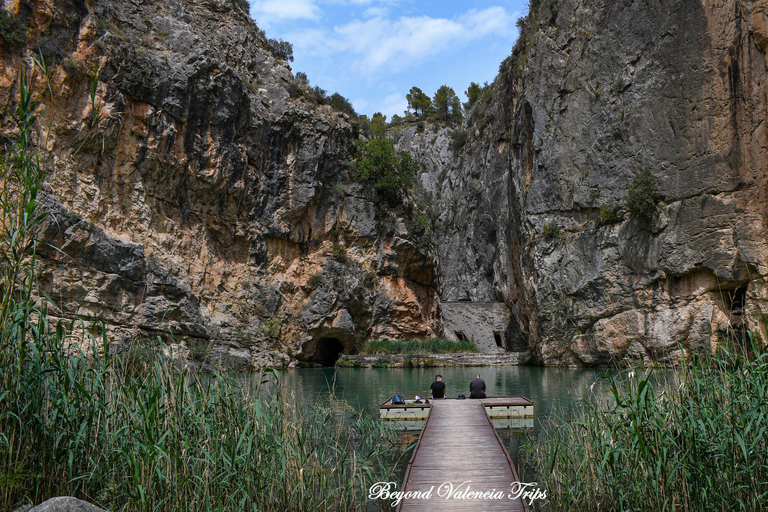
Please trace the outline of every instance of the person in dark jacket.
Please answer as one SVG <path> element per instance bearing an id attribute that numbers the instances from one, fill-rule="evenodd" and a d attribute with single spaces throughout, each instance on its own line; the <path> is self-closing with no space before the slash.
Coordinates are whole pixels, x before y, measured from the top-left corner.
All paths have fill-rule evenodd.
<path id="1" fill-rule="evenodd" d="M 442 375 L 436 375 L 435 380 L 432 384 L 430 388 L 430 393 L 433 399 L 445 398 L 445 394 L 446 386 L 442 381 Z"/>
<path id="2" fill-rule="evenodd" d="M 470 398 L 486 398 L 486 385 L 484 380 L 480 378 L 480 374 L 476 374 L 474 379 L 470 383 Z"/>

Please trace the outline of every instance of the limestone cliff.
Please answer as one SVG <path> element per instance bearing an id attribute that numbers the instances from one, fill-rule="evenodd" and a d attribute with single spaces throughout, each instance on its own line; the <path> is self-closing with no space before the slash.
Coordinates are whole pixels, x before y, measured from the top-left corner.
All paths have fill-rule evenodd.
<path id="1" fill-rule="evenodd" d="M 521 335 L 541 362 L 548 364 L 603 364 L 635 358 L 671 364 L 691 350 L 710 350 L 744 325 L 765 339 L 764 311 L 768 311 L 768 248 L 766 241 L 768 190 L 768 139 L 766 132 L 768 57 L 768 14 L 764 1 L 670 0 L 650 3 L 627 0 L 534 0 L 512 56 L 502 64 L 497 78 L 460 128 L 467 140 L 454 156 L 450 150 L 451 129 L 405 129 L 394 135 L 402 146 L 421 154 L 427 170 L 421 178 L 444 214 L 439 223 L 443 290 L 452 299 L 505 300 L 517 318 Z M 633 177 L 647 167 L 657 181 L 656 213 L 650 223 L 632 216 L 625 206 Z"/>
<path id="2" fill-rule="evenodd" d="M 345 115 L 305 101 L 288 65 L 269 53 L 264 35 L 232 0 L 171 0 L 156 2 L 126 0 L 6 1 L 4 8 L 27 23 L 27 42 L 0 40 L 0 105 L 8 108 L 15 99 L 20 69 L 33 70 L 32 57 L 42 50 L 48 67 L 31 72 L 40 95 L 38 136 L 49 172 L 46 204 L 56 218 L 46 226 L 45 237 L 63 251 L 45 250 L 40 265 L 44 290 L 53 299 L 56 316 L 104 322 L 113 339 L 127 343 L 141 336 L 163 335 L 190 363 L 238 368 L 291 364 L 299 360 L 322 362 L 340 350 L 354 352 L 359 342 L 368 337 L 425 337 L 439 333 L 436 257 L 412 218 L 417 208 L 407 196 L 399 205 L 382 207 L 374 191 L 353 181 L 349 169 L 354 132 Z"/>

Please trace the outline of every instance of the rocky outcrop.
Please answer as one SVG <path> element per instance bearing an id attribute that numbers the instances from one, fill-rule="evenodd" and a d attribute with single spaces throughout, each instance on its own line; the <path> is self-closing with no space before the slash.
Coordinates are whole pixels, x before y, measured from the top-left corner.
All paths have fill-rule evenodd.
<path id="1" fill-rule="evenodd" d="M 514 309 L 520 329 L 538 360 L 546 364 L 605 364 L 632 359 L 673 363 L 692 351 L 709 351 L 744 326 L 765 339 L 764 311 L 768 311 L 766 223 L 768 148 L 766 132 L 767 15 L 761 2 L 685 0 L 646 4 L 629 1 L 544 0 L 533 3 L 513 56 L 503 63 L 486 99 L 479 101 L 462 128 L 467 143 L 455 156 L 450 154 L 448 131 L 406 130 L 397 136 L 401 147 L 413 148 L 426 164 L 425 187 L 443 211 L 441 247 L 443 289 L 450 299 L 491 300 L 501 298 Z M 647 167 L 657 181 L 656 212 L 649 223 L 631 215 L 624 205 L 634 176 Z"/>
<path id="2" fill-rule="evenodd" d="M 106 511 L 87 502 L 73 497 L 57 497 L 49 499 L 42 503 L 36 506 L 24 506 L 17 509 L 13 512 L 106 512 Z"/>
<path id="3" fill-rule="evenodd" d="M 413 218 L 417 209 L 407 196 L 400 204 L 383 206 L 374 191 L 355 182 L 349 168 L 354 133 L 345 115 L 304 100 L 289 66 L 268 52 L 265 36 L 232 0 L 145 2 L 106 0 L 57 2 L 43 0 L 6 7 L 26 15 L 29 31 L 25 49 L 1 42 L 0 104 L 8 107 L 15 100 L 20 68 L 31 69 L 32 48 L 45 48 L 48 67 L 33 74 L 42 101 L 38 109 L 39 144 L 44 148 L 47 168 L 47 206 L 55 215 L 45 227 L 45 237 L 62 251 L 44 250 L 40 264 L 43 289 L 53 300 L 52 314 L 65 318 L 85 318 L 97 334 L 103 322 L 113 339 L 128 345 L 135 338 L 161 336 L 171 343 L 177 355 L 201 367 L 224 366 L 240 369 L 322 360 L 342 350 L 354 353 L 359 342 L 370 337 L 424 337 L 439 332 L 436 256 Z"/>

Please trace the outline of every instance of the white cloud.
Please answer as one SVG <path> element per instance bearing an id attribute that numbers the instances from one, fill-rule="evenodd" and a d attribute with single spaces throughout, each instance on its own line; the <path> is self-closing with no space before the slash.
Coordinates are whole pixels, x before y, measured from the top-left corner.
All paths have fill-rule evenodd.
<path id="1" fill-rule="evenodd" d="M 385 7 L 378 6 L 374 6 L 367 9 L 362 14 L 367 18 L 386 18 L 389 14 L 389 9 Z"/>
<path id="2" fill-rule="evenodd" d="M 320 14 L 319 9 L 314 0 L 257 0 L 251 2 L 251 13 L 262 25 L 268 25 L 276 21 L 303 19 L 318 19 Z"/>
<path id="3" fill-rule="evenodd" d="M 508 37 L 511 42 L 515 32 L 514 18 L 501 7 L 491 7 L 483 10 L 471 10 L 458 17 L 452 19 L 424 16 L 389 19 L 379 16 L 364 20 L 356 20 L 334 27 L 333 32 L 318 30 L 292 34 L 289 40 L 309 54 L 327 56 L 328 52 L 352 55 L 352 64 L 360 70 L 370 73 L 382 70 L 397 71 L 408 68 L 436 55 L 461 47 L 472 41 L 491 35 Z"/>

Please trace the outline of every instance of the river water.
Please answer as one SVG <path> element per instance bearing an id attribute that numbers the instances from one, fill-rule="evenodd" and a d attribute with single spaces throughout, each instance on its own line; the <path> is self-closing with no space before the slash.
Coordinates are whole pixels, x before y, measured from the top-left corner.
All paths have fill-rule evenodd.
<path id="1" fill-rule="evenodd" d="M 488 396 L 522 395 L 534 401 L 535 432 L 555 413 L 568 413 L 592 390 L 599 391 L 608 386 L 602 378 L 606 373 L 607 369 L 581 368 L 548 368 L 524 366 L 503 367 L 409 368 L 307 368 L 281 371 L 281 393 L 293 396 L 300 402 L 311 404 L 319 397 L 326 396 L 333 392 L 337 398 L 343 398 L 357 410 L 367 410 L 378 416 L 378 406 L 394 394 L 399 394 L 410 400 L 416 396 L 429 397 L 429 388 L 436 374 L 441 374 L 447 387 L 447 396 L 454 397 L 460 394 L 469 395 L 469 383 L 477 372 L 486 382 Z"/>

